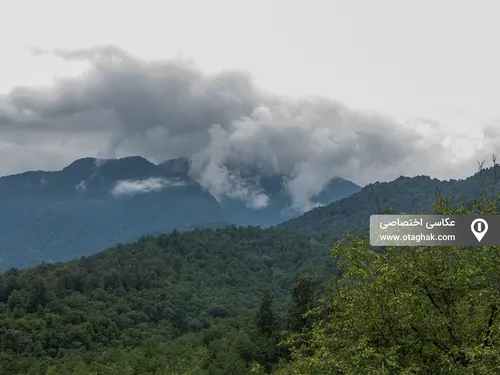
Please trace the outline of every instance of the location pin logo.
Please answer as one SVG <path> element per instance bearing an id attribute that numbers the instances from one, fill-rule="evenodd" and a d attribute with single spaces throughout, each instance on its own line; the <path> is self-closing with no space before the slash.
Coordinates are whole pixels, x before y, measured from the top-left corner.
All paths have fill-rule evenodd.
<path id="1" fill-rule="evenodd" d="M 485 219 L 480 218 L 476 218 L 471 224 L 471 230 L 474 235 L 478 241 L 479 243 L 488 231 L 488 224 Z"/>

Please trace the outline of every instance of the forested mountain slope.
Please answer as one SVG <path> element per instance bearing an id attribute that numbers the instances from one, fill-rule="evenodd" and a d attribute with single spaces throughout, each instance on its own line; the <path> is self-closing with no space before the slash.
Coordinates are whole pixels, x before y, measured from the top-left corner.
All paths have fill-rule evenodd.
<path id="1" fill-rule="evenodd" d="M 495 248 L 488 249 L 487 253 L 445 248 L 435 249 L 423 257 L 410 250 L 393 249 L 386 255 L 374 252 L 366 243 L 355 239 L 346 247 L 336 247 L 333 260 L 329 255 L 329 246 L 310 236 L 274 228 L 269 229 L 228 227 L 223 229 L 197 230 L 143 238 L 129 245 L 120 245 L 89 257 L 67 263 L 46 264 L 24 271 L 12 270 L 0 277 L 0 374 L 180 374 L 226 375 L 275 374 L 337 374 L 340 366 L 351 369 L 382 369 L 389 365 L 399 369 L 418 368 L 417 374 L 425 374 L 425 368 L 437 371 L 447 359 L 457 358 L 452 368 L 470 367 L 478 374 L 489 374 L 499 356 L 488 348 L 481 350 L 474 347 L 488 327 L 496 327 L 487 316 L 494 316 L 499 293 L 494 288 L 498 266 L 490 255 Z M 394 327 L 383 318 L 388 313 L 395 319 L 402 314 L 420 329 L 413 331 L 401 323 L 396 327 L 402 336 L 426 348 L 423 352 L 405 344 L 403 351 L 397 337 L 390 336 L 391 363 L 385 362 L 385 341 Z M 451 329 L 464 337 L 456 344 L 445 327 L 450 318 L 457 322 Z M 372 312 L 371 297 L 388 304 L 380 314 Z M 453 346 L 475 354 L 469 360 L 453 350 Z M 446 310 L 435 310 L 442 303 L 457 313 L 445 317 Z M 381 289 L 370 282 L 372 273 L 386 286 Z M 464 324 L 464 314 L 474 316 L 470 331 Z M 337 265 L 350 270 L 349 274 L 339 275 Z M 343 319 L 353 327 L 353 331 L 342 329 Z M 438 333 L 431 330 L 430 319 L 439 327 Z M 337 331 L 334 339 L 322 327 Z M 437 345 L 428 338 L 437 334 L 440 338 Z M 429 291 L 422 294 L 420 281 L 424 282 Z M 313 315 L 302 315 L 316 306 Z M 335 276 L 333 283 L 325 283 L 329 276 Z M 386 273 L 387 267 L 395 268 L 393 273 Z M 491 337 L 496 337 L 496 328 L 492 328 Z M 366 333 L 372 339 L 363 342 Z M 322 302 L 316 299 L 322 293 Z M 335 314 L 342 311 L 343 318 Z"/>
<path id="2" fill-rule="evenodd" d="M 97 351 L 107 347 L 137 347 L 146 341 L 166 342 L 189 332 L 197 332 L 214 324 L 220 318 L 243 317 L 259 305 L 259 301 L 269 288 L 273 290 L 279 306 L 284 307 L 288 293 L 301 274 L 312 273 L 322 279 L 334 271 L 332 263 L 322 263 L 318 253 L 318 248 L 302 237 L 276 229 L 268 229 L 228 227 L 224 229 L 210 229 L 179 232 L 152 237 L 144 237 L 132 244 L 118 246 L 95 255 L 68 263 L 46 264 L 24 271 L 11 270 L 0 278 L 0 332 L 3 354 L 45 358 L 59 358 Z"/>
<path id="3" fill-rule="evenodd" d="M 306 373 L 313 363 L 323 363 L 320 353 L 334 345 L 317 324 L 324 324 L 335 314 L 328 305 L 340 290 L 336 282 L 325 283 L 330 277 L 339 278 L 338 259 L 332 259 L 330 252 L 332 240 L 352 230 L 366 231 L 368 215 L 388 206 L 398 211 L 413 212 L 430 211 L 435 200 L 435 192 L 438 185 L 442 194 L 468 204 L 485 188 L 490 194 L 495 189 L 493 168 L 465 180 L 442 182 L 425 177 L 401 178 L 389 183 L 372 184 L 353 196 L 311 212 L 278 228 L 231 227 L 147 236 L 127 245 L 121 244 L 91 256 L 65 263 L 45 264 L 23 271 L 12 269 L 0 277 L 0 374 L 169 374 L 184 373 L 209 375 L 268 374 L 280 369 L 285 374 Z M 449 275 L 462 283 L 454 295 L 466 307 L 470 301 L 458 297 L 476 295 L 462 276 L 484 266 L 470 269 L 469 264 L 484 264 L 493 274 L 499 270 L 480 254 L 472 259 L 459 248 L 455 253 L 464 255 L 458 268 L 450 261 Z M 373 253 L 366 244 L 355 240 L 350 249 L 340 254 L 342 263 L 354 264 L 354 270 L 364 277 L 363 267 L 369 267 L 374 259 L 381 262 L 377 272 L 386 268 L 384 255 Z M 349 273 L 346 298 L 365 297 L 364 289 L 358 290 Z M 430 256 L 426 268 L 413 267 L 431 282 L 436 268 Z M 376 329 L 377 324 L 361 320 L 367 314 L 365 310 L 356 310 L 360 321 L 349 321 L 362 333 L 361 323 Z M 302 315 L 319 304 L 315 298 L 322 292 L 328 303 L 310 317 Z M 344 347 L 359 348 L 358 337 L 347 337 Z M 371 350 L 384 350 L 377 333 L 369 331 L 377 340 Z M 336 360 L 353 367 L 347 355 L 337 355 Z M 489 284 L 486 288 L 489 302 L 497 298 Z M 433 284 L 438 293 L 448 293 L 445 285 Z M 350 305 L 341 298 L 336 305 L 345 310 Z M 483 327 L 483 315 L 477 314 L 477 327 Z M 434 357 L 428 358 L 434 369 L 440 365 Z M 387 366 L 374 358 L 368 365 Z M 427 340 L 425 335 L 418 335 L 411 340 Z M 366 255 L 372 257 L 359 263 L 357 259 Z M 411 360 L 420 361 L 417 349 Z M 420 310 L 424 317 L 428 312 L 426 305 Z M 284 347 L 277 344 L 284 339 L 288 342 Z M 321 371 L 330 371 L 326 362 Z M 496 311 L 494 306 L 488 310 L 490 315 Z M 396 277 L 395 285 L 404 286 Z M 319 347 L 308 347 L 310 341 Z M 410 315 L 414 307 L 407 305 Z M 339 330 L 339 338 L 346 332 Z"/>
<path id="4" fill-rule="evenodd" d="M 267 227 L 300 214 L 286 212 L 292 202 L 284 189 L 284 176 L 259 176 L 256 171 L 246 179 L 248 184 L 270 197 L 266 207 L 251 208 L 245 201 L 227 196 L 219 197 L 219 201 L 193 178 L 188 158 L 173 159 L 156 165 L 141 157 L 129 157 L 120 159 L 105 159 L 85 158 L 77 160 L 62 170 L 53 172 L 37 171 L 8 176 L 0 177 L 0 272 L 12 267 L 24 268 L 44 262 L 66 261 L 96 252 L 120 242 L 130 242 L 145 234 L 159 234 L 175 229 L 184 230 L 209 227 L 219 227 L 231 224 Z M 358 191 L 360 187 L 346 180 L 334 178 L 314 200 L 326 204 Z"/>
<path id="5" fill-rule="evenodd" d="M 358 192 L 348 197 L 325 206 L 316 208 L 299 217 L 280 224 L 279 228 L 314 236 L 321 241 L 325 241 L 330 244 L 341 235 L 354 230 L 368 229 L 370 215 L 381 214 L 388 208 L 396 212 L 415 213 L 430 212 L 435 201 L 437 192 L 446 197 L 452 198 L 452 205 L 457 206 L 464 204 L 470 208 L 472 200 L 480 196 L 483 190 L 486 194 L 491 195 L 499 191 L 500 187 L 497 183 L 500 176 L 500 167 L 496 166 L 481 171 L 466 179 L 442 181 L 425 176 L 409 177 L 400 177 L 393 181 L 381 183 L 377 182 L 366 186 Z"/>
<path id="6" fill-rule="evenodd" d="M 213 196 L 193 180 L 170 173 L 140 157 L 131 157 L 116 160 L 100 161 L 92 158 L 80 159 L 58 172 L 30 172 L 0 178 L 0 272 L 12 267 L 27 267 L 38 263 L 70 260 L 98 251 L 122 241 L 131 241 L 146 233 L 164 232 L 175 228 L 179 229 L 227 224 L 223 210 Z"/>

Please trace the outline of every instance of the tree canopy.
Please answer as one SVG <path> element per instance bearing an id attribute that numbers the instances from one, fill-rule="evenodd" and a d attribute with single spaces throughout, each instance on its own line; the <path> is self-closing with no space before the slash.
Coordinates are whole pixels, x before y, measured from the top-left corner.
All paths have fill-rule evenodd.
<path id="1" fill-rule="evenodd" d="M 188 374 L 215 375 L 293 375 L 416 374 L 485 375 L 500 373 L 500 246 L 480 247 L 371 247 L 364 236 L 347 234 L 334 245 L 330 258 L 320 237 L 278 229 L 227 227 L 156 236 L 145 236 L 135 243 L 117 246 L 95 255 L 67 263 L 47 264 L 23 271 L 12 269 L 0 277 L 0 374 L 16 375 L 91 374 L 169 375 Z M 499 200 L 492 190 L 479 189 L 478 197 L 459 207 L 438 193 L 431 213 L 446 215 L 457 214 L 499 215 Z"/>
<path id="2" fill-rule="evenodd" d="M 337 244 L 332 252 L 343 272 L 341 277 L 331 282 L 320 305 L 307 313 L 314 322 L 312 328 L 290 336 L 286 341 L 290 345 L 295 344 L 292 355 L 293 360 L 278 372 L 282 375 L 301 374 L 487 374 L 500 373 L 500 322 L 498 318 L 500 303 L 500 247 L 388 247 L 381 254 L 370 247 L 367 240 L 348 236 Z M 449 206 L 449 200 L 440 198 L 435 206 L 435 212 L 443 214 L 471 214 L 466 207 L 455 209 Z M 474 201 L 475 213 L 487 215 L 499 214 L 495 207 L 498 202 Z"/>

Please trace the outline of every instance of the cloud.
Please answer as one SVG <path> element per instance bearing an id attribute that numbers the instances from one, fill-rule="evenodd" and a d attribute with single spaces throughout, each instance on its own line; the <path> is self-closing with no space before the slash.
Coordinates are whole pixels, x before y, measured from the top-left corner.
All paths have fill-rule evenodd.
<path id="1" fill-rule="evenodd" d="M 229 132 L 218 125 L 214 125 L 209 131 L 210 141 L 204 149 L 194 154 L 190 159 L 192 177 L 209 190 L 219 201 L 222 195 L 242 200 L 246 202 L 248 207 L 255 208 L 263 208 L 267 206 L 269 198 L 262 190 L 255 186 L 249 185 L 247 181 L 241 177 L 238 168 L 241 164 L 237 161 L 235 167 L 232 171 L 226 164 L 230 161 L 233 156 L 230 149 L 232 143 L 228 140 Z"/>
<path id="2" fill-rule="evenodd" d="M 226 195 L 244 200 L 251 207 L 264 207 L 270 199 L 259 187 L 248 184 L 241 174 L 246 171 L 257 171 L 263 175 L 280 174 L 288 176 L 284 187 L 292 198 L 294 209 L 305 210 L 312 207 L 311 197 L 319 193 L 332 177 L 338 176 L 363 184 L 379 180 L 388 180 L 404 175 L 428 174 L 440 178 L 462 177 L 475 171 L 475 159 L 487 158 L 500 144 L 500 135 L 493 125 L 480 134 L 474 143 L 460 135 L 441 131 L 438 123 L 428 119 L 425 135 L 412 124 L 398 124 L 390 118 L 379 114 L 352 109 L 342 103 L 319 97 L 287 98 L 265 92 L 257 87 L 247 72 L 229 71 L 211 75 L 205 74 L 190 62 L 179 59 L 168 61 L 144 61 L 119 49 L 109 46 L 86 50 L 50 52 L 62 58 L 87 62 L 90 68 L 81 77 L 60 79 L 50 88 L 18 87 L 0 98 L 0 138 L 5 146 L 0 145 L 0 171 L 60 167 L 77 157 L 90 156 L 105 158 L 140 155 L 156 162 L 182 156 L 190 156 L 194 177 L 216 196 Z M 158 181 L 124 182 L 116 188 L 118 192 L 161 188 Z M 29 155 L 29 150 L 37 150 L 37 156 Z M 468 147 L 468 155 L 458 147 Z"/>
<path id="3" fill-rule="evenodd" d="M 80 183 L 75 186 L 75 190 L 79 192 L 84 192 L 87 188 L 87 181 L 83 180 Z"/>
<path id="4" fill-rule="evenodd" d="M 122 180 L 117 182 L 113 187 L 110 192 L 115 196 L 130 196 L 152 192 L 159 191 L 169 187 L 173 187 L 184 186 L 185 183 L 181 181 L 174 181 L 162 178 L 148 178 L 150 179 L 136 180 Z"/>

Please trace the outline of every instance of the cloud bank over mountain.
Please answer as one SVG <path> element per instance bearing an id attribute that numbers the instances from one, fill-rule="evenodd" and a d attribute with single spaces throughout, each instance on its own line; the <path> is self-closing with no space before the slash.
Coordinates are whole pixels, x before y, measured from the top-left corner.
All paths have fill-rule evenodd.
<path id="1" fill-rule="evenodd" d="M 76 157 L 93 156 L 104 158 L 138 154 L 156 162 L 180 156 L 191 156 L 194 177 L 215 195 L 224 194 L 246 200 L 250 206 L 261 207 L 267 205 L 268 197 L 257 189 L 244 183 L 239 173 L 249 170 L 258 171 L 261 175 L 282 174 L 290 177 L 285 184 L 297 209 L 311 209 L 310 198 L 319 193 L 332 177 L 338 176 L 363 184 L 378 180 L 392 179 L 401 175 L 429 174 L 436 177 L 449 178 L 470 174 L 476 159 L 484 159 L 497 150 L 500 143 L 500 135 L 493 125 L 483 130 L 484 138 L 474 149 L 468 144 L 469 153 L 466 159 L 457 147 L 467 141 L 454 134 L 440 133 L 438 124 L 430 124 L 427 134 L 419 133 L 415 126 L 404 126 L 383 115 L 352 109 L 341 103 L 318 97 L 290 98 L 273 95 L 255 86 L 250 75 L 244 72 L 230 71 L 212 75 L 205 74 L 191 63 L 180 59 L 168 61 L 144 61 L 114 47 L 101 47 L 87 50 L 49 52 L 67 60 L 80 60 L 88 63 L 89 68 L 81 77 L 60 79 L 49 87 L 18 87 L 0 98 L 0 172 L 4 174 L 29 169 L 59 168 Z M 125 187 L 123 191 L 139 187 L 132 184 Z"/>

